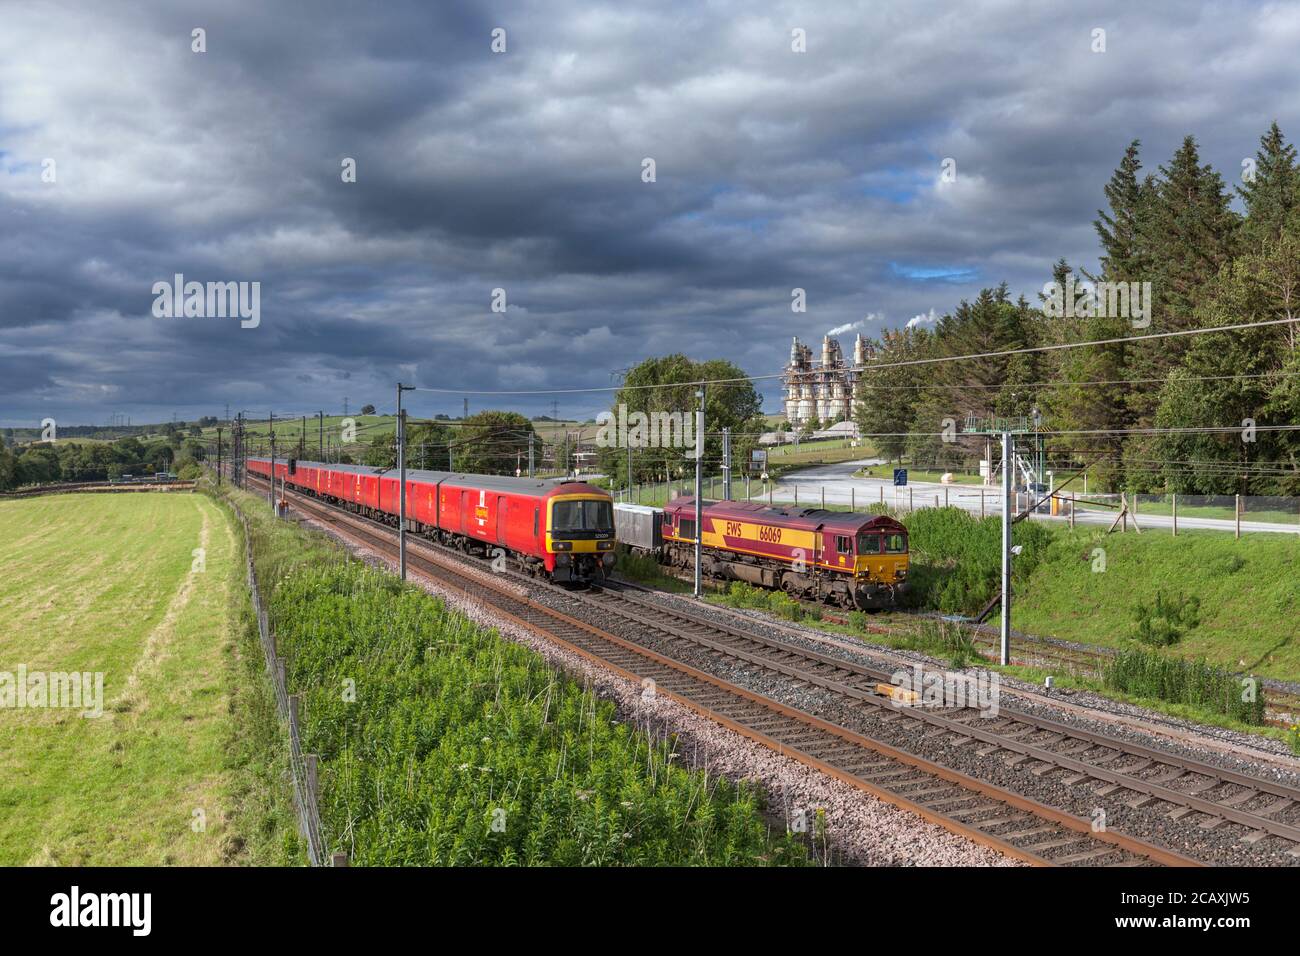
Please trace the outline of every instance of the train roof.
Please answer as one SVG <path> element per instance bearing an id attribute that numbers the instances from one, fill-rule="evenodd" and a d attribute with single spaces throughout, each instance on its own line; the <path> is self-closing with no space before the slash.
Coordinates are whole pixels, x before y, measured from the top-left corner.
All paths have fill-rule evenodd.
<path id="1" fill-rule="evenodd" d="M 712 501 L 702 498 L 701 507 L 710 517 L 760 522 L 787 527 L 813 530 L 820 528 L 831 531 L 850 533 L 865 530 L 906 531 L 905 526 L 888 516 L 866 513 L 844 512 L 818 508 L 803 508 L 792 506 L 768 505 L 758 502 L 732 501 Z M 685 509 L 693 513 L 695 497 L 678 497 L 669 501 L 664 510 Z"/>
<path id="2" fill-rule="evenodd" d="M 408 468 L 406 474 L 408 482 L 436 483 L 446 481 L 449 485 L 468 486 L 478 489 L 542 496 L 557 491 L 609 493 L 585 482 L 568 479 L 515 477 L 415 469 Z M 395 468 L 381 468 L 376 466 L 317 462 L 308 460 L 299 460 L 295 463 L 301 467 L 323 468 L 331 471 L 365 475 L 382 475 L 393 478 L 397 477 Z M 270 461 L 265 457 L 251 457 L 247 460 Z M 288 459 L 277 457 L 276 463 L 287 463 Z"/>

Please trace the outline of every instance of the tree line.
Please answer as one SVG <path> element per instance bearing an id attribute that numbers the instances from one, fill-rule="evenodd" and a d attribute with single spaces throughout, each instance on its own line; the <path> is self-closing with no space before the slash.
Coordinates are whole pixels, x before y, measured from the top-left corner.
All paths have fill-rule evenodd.
<path id="1" fill-rule="evenodd" d="M 125 437 L 114 442 L 82 442 L 64 439 L 9 448 L 0 446 L 0 492 L 28 485 L 67 482 L 101 481 L 115 479 L 127 474 L 142 475 L 170 471 L 183 478 L 194 477 L 198 472 L 198 463 L 204 459 L 205 447 L 200 441 L 175 435 L 154 438 Z"/>
<path id="2" fill-rule="evenodd" d="M 1093 222 L 1101 249 L 1095 275 L 1058 259 L 1037 301 L 1011 297 L 1005 284 L 983 290 L 934 324 L 887 331 L 871 342 L 872 358 L 862 378 L 858 424 L 884 456 L 946 467 L 967 465 L 982 454 L 985 439 L 950 438 L 968 416 L 982 418 L 1029 416 L 1036 407 L 1048 432 L 1062 432 L 1047 443 L 1055 468 L 1088 466 L 1090 478 L 1111 491 L 1300 495 L 1300 433 L 1273 429 L 1300 421 L 1300 367 L 1295 324 L 1300 318 L 1300 176 L 1295 151 L 1275 122 L 1264 135 L 1236 190 L 1245 212 L 1237 213 L 1221 173 L 1201 161 L 1196 140 L 1188 135 L 1170 160 L 1144 175 L 1140 141 L 1132 141 L 1104 190 L 1106 205 Z M 1116 342 L 1127 337 L 1281 320 L 1278 324 L 1245 330 Z M 1088 346 L 998 356 L 990 353 L 1087 342 Z M 970 355 L 986 357 L 911 365 L 897 363 Z M 1138 298 L 1148 282 L 1149 301 L 1124 301 L 1113 290 Z M 1056 294 L 1072 288 L 1078 302 Z"/>

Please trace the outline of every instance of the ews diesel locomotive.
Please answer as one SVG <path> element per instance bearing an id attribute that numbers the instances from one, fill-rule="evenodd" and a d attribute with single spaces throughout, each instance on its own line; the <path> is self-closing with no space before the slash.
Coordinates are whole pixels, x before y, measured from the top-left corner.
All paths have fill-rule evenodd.
<path id="1" fill-rule="evenodd" d="M 896 607 L 906 592 L 909 558 L 906 526 L 886 516 L 837 512 L 814 508 L 773 507 L 751 502 L 717 501 L 701 503 L 701 573 L 713 579 L 742 581 L 765 588 L 779 589 L 798 597 L 861 610 L 876 610 Z M 618 540 L 632 548 L 654 553 L 661 562 L 677 568 L 694 568 L 695 498 L 678 496 L 661 510 L 621 504 L 615 506 Z"/>
<path id="2" fill-rule="evenodd" d="M 577 481 L 553 481 L 408 469 L 406 476 L 406 530 L 470 553 L 492 556 L 499 550 L 521 570 L 558 581 L 592 582 L 602 580 L 615 563 L 612 497 L 602 489 Z M 266 477 L 272 476 L 298 490 L 396 527 L 400 510 L 399 477 L 392 470 L 363 466 L 280 459 L 248 458 L 247 471 Z"/>

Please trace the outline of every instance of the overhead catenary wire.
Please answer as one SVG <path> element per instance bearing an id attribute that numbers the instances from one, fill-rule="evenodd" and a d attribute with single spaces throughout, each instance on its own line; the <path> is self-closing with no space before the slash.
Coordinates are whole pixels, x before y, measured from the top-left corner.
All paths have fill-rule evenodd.
<path id="1" fill-rule="evenodd" d="M 1218 333 L 1289 324 L 1300 324 L 1300 317 L 1264 320 L 1214 327 L 1185 329 L 1084 341 L 1025 347 L 959 355 L 926 357 L 885 363 L 874 362 L 848 367 L 846 371 L 867 372 L 877 370 L 1012 356 L 1144 341 Z M 701 386 L 741 385 L 754 382 L 784 378 L 788 373 L 784 370 L 780 372 L 719 379 L 705 379 L 682 382 L 583 387 L 556 389 L 492 390 L 473 390 L 420 386 L 415 386 L 413 390 L 440 394 L 523 395 L 569 394 L 669 388 L 695 388 Z"/>

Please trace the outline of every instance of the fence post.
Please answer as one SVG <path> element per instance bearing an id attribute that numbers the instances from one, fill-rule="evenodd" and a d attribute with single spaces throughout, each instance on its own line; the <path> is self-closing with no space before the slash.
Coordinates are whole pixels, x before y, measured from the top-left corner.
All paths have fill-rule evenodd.
<path id="1" fill-rule="evenodd" d="M 825 497 L 825 487 L 823 484 L 821 487 L 821 506 L 822 510 L 825 510 L 825 504 L 826 506 Z"/>
<path id="2" fill-rule="evenodd" d="M 1071 499 L 1069 517 L 1069 526 L 1072 531 L 1075 526 L 1076 494 L 1072 491 L 1071 494 Z"/>
<path id="3" fill-rule="evenodd" d="M 855 501 L 855 487 L 851 486 L 851 504 L 850 511 L 852 512 L 856 510 Z"/>
<path id="4" fill-rule="evenodd" d="M 944 490 L 944 507 L 949 507 L 949 487 L 945 485 Z"/>
<path id="5" fill-rule="evenodd" d="M 794 489 L 794 506 L 797 507 L 798 505 L 798 488 L 796 483 L 793 487 Z"/>
<path id="6" fill-rule="evenodd" d="M 308 799 L 313 807 L 318 805 L 318 794 L 317 755 L 313 754 L 304 755 L 306 771 L 306 784 Z"/>
<path id="7" fill-rule="evenodd" d="M 908 506 L 909 513 L 914 510 L 914 491 L 913 487 L 909 486 L 909 508 Z"/>
<path id="8" fill-rule="evenodd" d="M 1173 493 L 1171 497 L 1172 509 L 1172 532 L 1173 536 L 1177 536 L 1177 494 Z"/>
<path id="9" fill-rule="evenodd" d="M 348 856 L 346 852 L 338 852 L 331 855 L 331 865 L 336 868 L 348 866 Z"/>
<path id="10" fill-rule="evenodd" d="M 983 487 L 981 487 L 980 500 L 980 511 L 981 519 L 986 518 L 985 492 Z"/>
<path id="11" fill-rule="evenodd" d="M 1241 531 L 1240 529 L 1241 499 L 1240 493 L 1235 496 L 1234 512 L 1235 526 L 1235 538 L 1239 540 Z"/>

